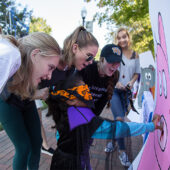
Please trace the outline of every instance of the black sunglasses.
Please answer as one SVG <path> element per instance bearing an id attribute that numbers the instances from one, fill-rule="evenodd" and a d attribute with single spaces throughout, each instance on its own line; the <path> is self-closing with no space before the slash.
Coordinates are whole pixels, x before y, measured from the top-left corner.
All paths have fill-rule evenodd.
<path id="1" fill-rule="evenodd" d="M 81 49 L 81 47 L 80 49 L 79 47 L 80 51 L 85 55 L 89 57 L 85 60 L 88 62 L 94 59 L 94 56 L 93 55 L 89 53 L 90 54 L 85 54 Z"/>
<path id="2" fill-rule="evenodd" d="M 91 55 L 90 54 L 86 60 L 87 62 L 93 60 L 94 57 Z"/>

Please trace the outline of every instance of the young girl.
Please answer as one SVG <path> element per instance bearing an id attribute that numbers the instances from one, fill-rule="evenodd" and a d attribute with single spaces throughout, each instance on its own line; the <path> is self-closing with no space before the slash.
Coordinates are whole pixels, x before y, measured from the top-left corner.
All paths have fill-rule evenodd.
<path id="1" fill-rule="evenodd" d="M 126 123 L 118 121 L 111 121 L 103 119 L 95 115 L 90 108 L 93 108 L 94 106 L 93 100 L 87 85 L 83 82 L 79 76 L 72 76 L 66 80 L 61 82 L 54 86 L 50 90 L 50 95 L 47 101 L 46 101 L 49 107 L 48 115 L 52 115 L 55 122 L 55 126 L 59 133 L 60 137 L 57 144 L 57 148 L 54 153 L 51 164 L 51 170 L 56 170 L 60 169 L 65 170 L 83 170 L 84 168 L 82 164 L 82 153 L 89 143 L 91 138 L 108 139 L 120 138 L 120 137 L 141 135 L 141 134 L 146 132 L 150 132 L 157 128 L 159 128 L 156 123 L 161 119 L 158 115 L 153 123 L 144 124 L 134 123 Z"/>
<path id="2" fill-rule="evenodd" d="M 119 46 L 121 47 L 123 55 L 122 58 L 125 63 L 125 65 L 121 64 L 119 69 L 120 75 L 119 74 L 119 79 L 116 85 L 111 102 L 111 110 L 115 119 L 118 119 L 124 121 L 125 114 L 127 111 L 127 107 L 130 101 L 129 100 L 126 88 L 127 84 L 132 90 L 134 82 L 138 79 L 140 73 L 140 69 L 139 58 L 138 54 L 130 48 L 131 43 L 130 40 L 130 36 L 127 30 L 123 28 L 120 28 L 117 33 L 116 39 Z M 123 138 L 117 140 L 119 148 L 119 154 L 120 152 L 119 158 L 121 162 L 122 165 L 126 166 L 130 166 L 131 163 L 129 162 L 128 157 L 125 151 L 125 147 L 124 140 Z M 115 148 L 115 146 L 111 144 L 113 143 L 108 143 L 107 147 L 105 149 L 106 152 L 112 152 Z"/>

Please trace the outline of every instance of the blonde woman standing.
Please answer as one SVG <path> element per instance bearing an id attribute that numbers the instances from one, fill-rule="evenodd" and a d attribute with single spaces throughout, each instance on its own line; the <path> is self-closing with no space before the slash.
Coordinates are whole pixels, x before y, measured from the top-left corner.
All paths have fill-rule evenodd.
<path id="1" fill-rule="evenodd" d="M 127 111 L 127 107 L 129 103 L 128 95 L 127 92 L 126 87 L 129 86 L 131 90 L 133 87 L 134 82 L 138 79 L 140 72 L 140 70 L 139 55 L 129 47 L 131 43 L 130 40 L 130 36 L 128 32 L 125 28 L 120 28 L 117 32 L 117 34 L 116 39 L 119 46 L 121 47 L 122 51 L 122 58 L 125 64 L 124 66 L 121 62 L 121 64 L 119 70 L 120 73 L 118 82 L 117 83 L 112 97 L 111 104 L 111 108 L 113 115 L 115 119 L 124 121 L 125 114 Z M 119 158 L 123 166 L 130 166 L 130 161 L 128 160 L 128 156 L 125 151 L 125 148 L 124 139 L 122 138 L 117 140 L 117 141 L 119 148 Z M 111 152 L 115 150 L 115 147 L 113 143 L 108 143 L 107 147 L 105 148 L 105 152 Z"/>

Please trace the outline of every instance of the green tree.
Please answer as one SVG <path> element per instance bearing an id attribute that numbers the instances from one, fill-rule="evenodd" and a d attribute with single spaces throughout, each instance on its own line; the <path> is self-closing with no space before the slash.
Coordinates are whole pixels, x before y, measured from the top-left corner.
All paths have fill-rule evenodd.
<path id="1" fill-rule="evenodd" d="M 44 32 L 50 34 L 52 30 L 53 29 L 49 26 L 47 24 L 45 19 L 38 17 L 39 18 L 32 17 L 30 25 L 30 31 L 29 29 L 30 33 L 33 32 Z"/>
<path id="2" fill-rule="evenodd" d="M 132 37 L 133 44 L 132 45 L 133 49 L 139 52 L 140 53 L 149 50 L 151 50 L 154 55 L 154 51 L 153 38 L 150 20 L 149 15 L 148 0 L 98 0 L 97 6 L 103 11 L 95 14 L 94 19 L 98 21 L 98 23 L 100 26 L 104 23 L 106 23 L 108 27 L 109 31 L 109 34 L 108 39 L 109 39 L 113 38 L 115 29 L 115 27 L 117 28 L 121 27 L 125 27 L 129 30 Z M 88 3 L 92 0 L 87 0 Z"/>
<path id="3" fill-rule="evenodd" d="M 98 61 L 100 60 L 100 57 L 101 49 L 99 49 L 95 57 L 95 60 Z"/>
<path id="4" fill-rule="evenodd" d="M 32 12 L 33 11 L 28 11 L 27 7 L 23 7 L 23 9 L 20 4 L 16 4 L 14 0 L 0 0 L 0 26 L 2 27 L 4 34 L 9 34 L 20 37 L 28 33 L 29 29 L 29 23 L 31 18 Z"/>

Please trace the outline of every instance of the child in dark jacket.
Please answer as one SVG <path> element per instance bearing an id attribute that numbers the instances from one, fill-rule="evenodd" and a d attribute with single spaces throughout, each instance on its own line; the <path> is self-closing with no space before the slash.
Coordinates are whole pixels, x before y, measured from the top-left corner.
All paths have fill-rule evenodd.
<path id="1" fill-rule="evenodd" d="M 131 136 L 135 136 L 140 135 L 144 133 L 153 131 L 160 127 L 156 125 L 160 118 L 159 116 L 156 116 L 154 122 L 148 123 L 147 124 L 139 123 L 115 121 L 106 120 L 94 114 L 91 109 L 94 105 L 92 98 L 87 85 L 83 82 L 80 76 L 73 75 L 66 80 L 59 83 L 55 86 L 51 87 L 50 91 L 50 95 L 46 102 L 48 103 L 49 109 L 48 116 L 52 115 L 53 119 L 55 122 L 55 126 L 59 133 L 60 137 L 57 144 L 57 148 L 54 153 L 51 164 L 51 170 L 79 170 L 84 169 L 82 163 L 82 153 L 86 147 L 89 143 L 91 138 L 106 139 L 117 139 L 122 137 Z"/>

